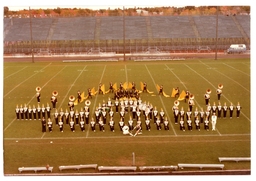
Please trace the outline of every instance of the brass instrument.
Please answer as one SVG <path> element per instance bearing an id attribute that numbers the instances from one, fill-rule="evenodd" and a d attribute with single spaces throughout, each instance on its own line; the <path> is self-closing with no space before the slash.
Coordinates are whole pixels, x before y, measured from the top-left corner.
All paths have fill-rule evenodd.
<path id="1" fill-rule="evenodd" d="M 53 91 L 52 94 L 52 95 L 56 97 L 58 94 L 58 92 L 57 91 Z"/>
<path id="2" fill-rule="evenodd" d="M 179 101 L 177 100 L 175 100 L 174 103 L 175 106 L 179 106 Z"/>
<path id="3" fill-rule="evenodd" d="M 207 94 L 211 94 L 211 90 L 209 89 L 207 89 L 206 92 Z"/>
<path id="4" fill-rule="evenodd" d="M 37 92 L 40 92 L 41 91 L 41 87 L 37 86 L 36 89 Z"/>
<path id="5" fill-rule="evenodd" d="M 223 88 L 223 84 L 218 84 L 218 88 L 221 89 Z"/>
<path id="6" fill-rule="evenodd" d="M 90 106 L 91 102 L 90 100 L 86 100 L 85 103 L 86 106 Z"/>
<path id="7" fill-rule="evenodd" d="M 69 95 L 69 100 L 73 102 L 74 100 L 75 102 L 75 98 L 72 94 L 70 97 Z"/>

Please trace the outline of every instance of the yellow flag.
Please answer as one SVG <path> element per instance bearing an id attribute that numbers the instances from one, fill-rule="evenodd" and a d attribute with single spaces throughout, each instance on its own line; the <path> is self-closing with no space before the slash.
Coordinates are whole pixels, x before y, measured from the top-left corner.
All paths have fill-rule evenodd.
<path id="1" fill-rule="evenodd" d="M 123 88 L 126 89 L 127 89 L 128 85 L 128 83 L 126 82 L 124 83 L 123 84 Z"/>
<path id="2" fill-rule="evenodd" d="M 167 95 L 164 91 L 163 93 L 164 97 L 170 97 L 170 95 Z"/>
<path id="3" fill-rule="evenodd" d="M 128 88 L 131 89 L 132 89 L 132 83 L 130 81 L 128 84 Z"/>
<path id="4" fill-rule="evenodd" d="M 175 95 L 177 92 L 174 87 L 172 91 L 171 97 L 175 97 Z"/>
<path id="5" fill-rule="evenodd" d="M 77 105 L 78 104 L 78 100 L 77 98 L 74 102 L 74 105 Z"/>
<path id="6" fill-rule="evenodd" d="M 105 92 L 105 86 L 104 83 L 101 87 L 101 89 L 103 93 L 104 96 Z"/>
<path id="7" fill-rule="evenodd" d="M 95 90 L 94 86 L 91 90 L 91 95 L 96 95 L 97 93 Z"/>
<path id="8" fill-rule="evenodd" d="M 81 95 L 81 102 L 83 102 L 85 100 L 84 91 Z"/>
<path id="9" fill-rule="evenodd" d="M 141 81 L 140 83 L 141 89 L 143 92 L 144 85 Z"/>
<path id="10" fill-rule="evenodd" d="M 117 83 L 114 83 L 113 88 L 116 92 L 117 89 Z"/>
<path id="11" fill-rule="evenodd" d="M 180 101 L 185 99 L 186 94 L 184 90 L 183 90 L 180 95 L 178 99 Z"/>
<path id="12" fill-rule="evenodd" d="M 157 90 L 159 93 L 160 89 L 160 87 L 157 83 L 156 85 Z"/>

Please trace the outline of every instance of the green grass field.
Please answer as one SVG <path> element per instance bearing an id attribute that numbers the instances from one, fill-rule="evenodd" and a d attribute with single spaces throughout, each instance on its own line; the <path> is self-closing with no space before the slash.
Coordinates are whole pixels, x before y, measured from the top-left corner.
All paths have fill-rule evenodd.
<path id="1" fill-rule="evenodd" d="M 26 62 L 4 62 L 3 99 L 3 137 L 4 159 L 4 174 L 18 174 L 18 167 L 25 166 L 44 166 L 48 164 L 54 167 L 53 173 L 77 173 L 72 170 L 59 172 L 58 166 L 62 165 L 85 164 L 95 164 L 107 166 L 132 165 L 132 152 L 136 155 L 136 166 L 173 165 L 180 163 L 219 163 L 218 158 L 223 156 L 246 157 L 251 157 L 251 129 L 250 106 L 250 59 L 224 59 L 220 60 L 157 61 L 153 62 L 87 62 L 81 63 L 43 62 L 30 63 Z M 54 90 L 58 91 L 58 99 L 57 108 L 66 110 L 70 95 L 76 96 L 78 90 L 87 94 L 87 88 L 97 88 L 101 81 L 108 89 L 110 81 L 119 85 L 120 82 L 135 82 L 138 89 L 140 89 L 140 82 L 147 82 L 149 90 L 154 92 L 155 97 L 148 93 L 141 93 L 141 99 L 156 106 L 158 110 L 163 109 L 170 122 L 170 131 L 162 130 L 158 131 L 153 123 L 151 123 L 152 131 L 146 131 L 144 125 L 143 134 L 133 137 L 123 135 L 118 126 L 119 115 L 115 114 L 115 133 L 111 132 L 108 125 L 105 126 L 105 132 L 100 132 L 97 125 L 97 131 L 93 133 L 87 124 L 85 132 L 81 132 L 80 128 L 76 125 L 76 132 L 71 132 L 68 125 L 64 124 L 64 132 L 60 132 L 58 127 L 54 125 L 53 133 L 42 133 L 40 120 L 16 120 L 15 109 L 17 105 L 38 105 L 35 95 L 37 86 L 41 86 L 41 104 L 50 104 L 50 99 Z M 175 98 L 157 95 L 156 84 L 163 85 L 165 94 L 171 95 L 172 89 L 178 86 L 181 90 L 189 90 L 195 97 L 195 104 L 193 111 L 196 107 L 205 109 L 204 94 L 208 88 L 212 90 L 210 103 L 218 103 L 216 91 L 218 83 L 224 84 L 223 93 L 220 102 L 229 105 L 231 101 L 235 106 L 239 101 L 242 108 L 240 117 L 236 118 L 235 111 L 232 119 L 217 119 L 217 131 L 204 131 L 202 123 L 200 132 L 193 127 L 193 131 L 180 131 L 178 125 L 174 123 L 172 108 Z M 225 170 L 251 169 L 251 162 L 225 162 Z M 104 95 L 97 95 L 92 98 L 90 107 L 92 115 L 96 106 L 114 95 L 109 93 Z M 181 100 L 179 107 L 187 110 L 188 104 Z M 84 106 L 84 102 L 77 105 L 75 109 L 79 110 Z M 96 172 L 98 171 L 85 169 L 78 172 Z M 127 113 L 125 121 L 130 117 Z"/>

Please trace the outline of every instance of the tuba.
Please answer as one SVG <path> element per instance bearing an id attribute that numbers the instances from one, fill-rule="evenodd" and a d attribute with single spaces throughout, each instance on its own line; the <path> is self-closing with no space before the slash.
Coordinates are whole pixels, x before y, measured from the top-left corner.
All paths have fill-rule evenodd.
<path id="1" fill-rule="evenodd" d="M 223 88 L 223 84 L 218 84 L 218 88 L 221 89 Z"/>
<path id="2" fill-rule="evenodd" d="M 90 106 L 91 103 L 90 100 L 86 100 L 85 103 L 86 106 Z"/>
<path id="3" fill-rule="evenodd" d="M 179 106 L 179 101 L 177 100 L 175 100 L 174 103 L 175 106 Z"/>
<path id="4" fill-rule="evenodd" d="M 40 92 L 41 91 L 41 87 L 37 86 L 36 89 L 37 92 Z"/>
<path id="5" fill-rule="evenodd" d="M 57 91 L 53 91 L 52 94 L 52 95 L 56 97 L 58 94 L 58 92 Z"/>
<path id="6" fill-rule="evenodd" d="M 75 98 L 72 94 L 70 97 L 69 95 L 69 99 L 71 102 L 75 101 Z"/>
<path id="7" fill-rule="evenodd" d="M 207 89 L 206 92 L 207 94 L 211 94 L 211 90 L 209 89 Z"/>

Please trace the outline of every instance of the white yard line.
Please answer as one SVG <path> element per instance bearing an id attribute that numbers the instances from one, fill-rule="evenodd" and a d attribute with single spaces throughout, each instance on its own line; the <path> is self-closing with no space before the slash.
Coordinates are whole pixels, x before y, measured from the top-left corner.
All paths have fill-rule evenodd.
<path id="1" fill-rule="evenodd" d="M 3 78 L 6 79 L 18 73 L 26 68 L 28 68 L 26 67 L 28 66 L 24 67 L 18 71 L 15 72 Z"/>
<path id="2" fill-rule="evenodd" d="M 164 109 L 167 114 L 168 120 L 170 120 L 170 124 L 173 131 L 175 135 L 176 136 L 177 136 L 176 132 L 174 128 L 171 120 L 167 110 L 164 104 L 161 96 L 159 96 L 159 98 L 162 104 Z M 148 73 L 150 76 L 155 86 L 156 86 L 156 83 L 153 77 L 148 68 L 146 64 L 145 65 L 146 69 L 148 72 Z"/>
<path id="3" fill-rule="evenodd" d="M 222 63 L 225 65 L 235 70 L 244 74 L 248 76 L 250 76 L 250 74 L 248 74 L 242 71 L 231 66 L 225 63 Z"/>
<path id="4" fill-rule="evenodd" d="M 190 67 L 186 64 L 184 62 L 185 67 L 186 66 L 191 70 L 197 74 L 201 77 L 211 85 L 212 85 L 213 89 L 214 88 L 216 87 L 207 79 L 196 71 Z M 248 118 L 242 111 L 241 113 L 246 119 L 247 117 L 247 120 L 251 122 L 250 118 Z M 231 101 L 224 95 L 221 96 L 223 97 L 230 102 L 233 102 Z M 218 71 L 216 71 L 223 75 L 227 77 L 227 76 Z M 231 80 L 235 82 L 237 82 L 232 79 Z M 246 90 L 250 92 L 247 88 Z M 229 76 L 228 78 L 230 79 Z M 240 85 L 239 82 L 238 84 Z"/>
<path id="5" fill-rule="evenodd" d="M 98 96 L 98 93 L 95 98 L 93 109 L 90 114 L 91 114 L 91 116 L 95 115 L 93 114 L 95 109 Z M 103 71 L 99 82 L 103 82 L 102 81 L 106 68 L 106 64 Z M 87 130 L 86 133 L 86 139 L 89 135 L 90 125 L 90 122 Z"/>
<path id="6" fill-rule="evenodd" d="M 51 63 L 49 64 L 43 68 L 39 71 L 35 73 L 23 81 L 17 85 L 7 93 L 4 95 L 4 98 L 8 95 L 14 90 L 28 80 L 32 77 L 39 73 L 40 71 L 45 69 L 46 68 L 51 65 Z"/>

